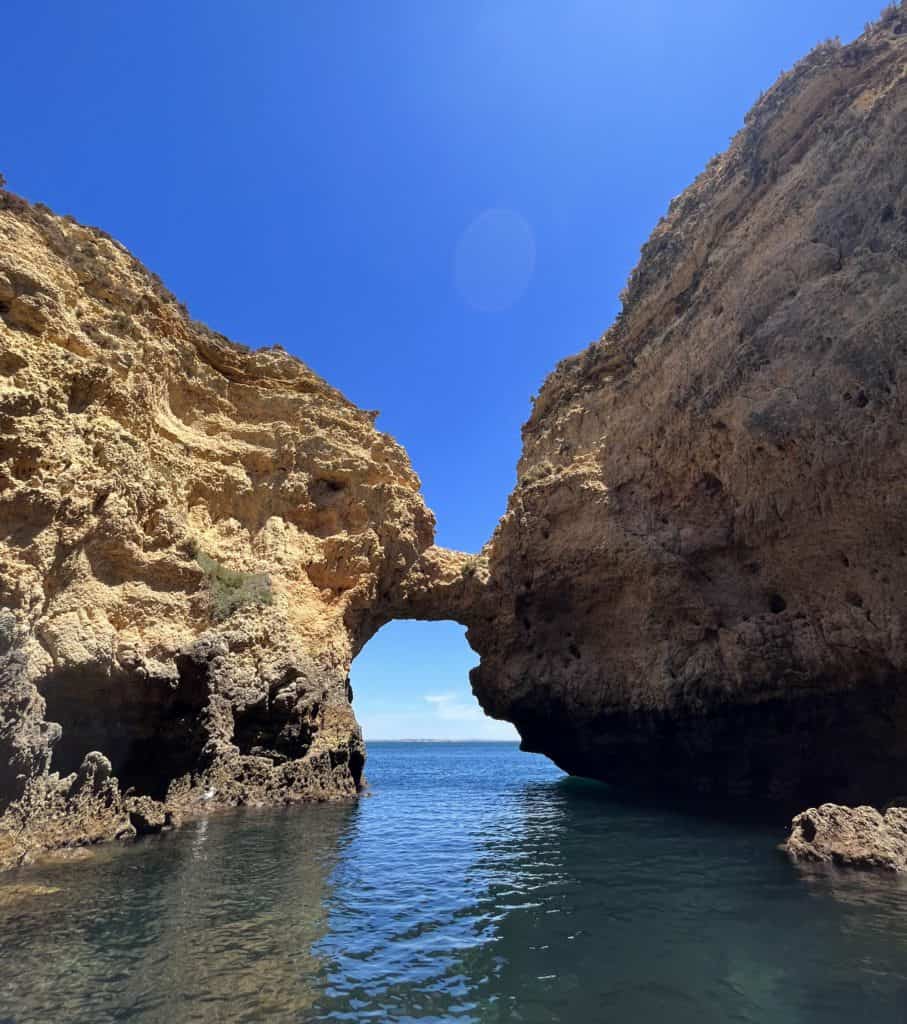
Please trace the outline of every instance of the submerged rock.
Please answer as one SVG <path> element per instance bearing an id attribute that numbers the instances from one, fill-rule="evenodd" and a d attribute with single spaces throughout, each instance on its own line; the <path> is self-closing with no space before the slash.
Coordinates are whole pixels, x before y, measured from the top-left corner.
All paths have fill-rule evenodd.
<path id="1" fill-rule="evenodd" d="M 790 836 L 782 847 L 793 862 L 830 863 L 839 866 L 900 872 L 907 870 L 907 808 L 891 807 L 883 814 L 870 806 L 848 807 L 829 803 L 802 812 L 793 819 Z"/>
<path id="2" fill-rule="evenodd" d="M 22 883 L 0 886 L 0 907 L 6 907 L 37 897 L 54 896 L 62 891 L 59 887 L 30 883 Z"/>

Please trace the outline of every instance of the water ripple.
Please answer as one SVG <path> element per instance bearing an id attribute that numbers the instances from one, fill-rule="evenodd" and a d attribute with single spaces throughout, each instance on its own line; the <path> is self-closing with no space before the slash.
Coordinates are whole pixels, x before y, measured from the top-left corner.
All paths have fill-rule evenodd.
<path id="1" fill-rule="evenodd" d="M 0 884 L 0 1022 L 294 1022 L 333 1021 L 432 1022 L 670 1021 L 826 1024 L 867 1016 L 876 1024 L 907 1020 L 907 887 L 900 883 L 831 872 L 797 873 L 774 853 L 775 832 L 762 826 L 723 823 L 614 802 L 606 788 L 564 779 L 549 763 L 507 745 L 375 745 L 368 768 L 374 796 L 357 804 L 220 815 L 134 848 L 101 850 L 89 861 L 30 870 Z"/>

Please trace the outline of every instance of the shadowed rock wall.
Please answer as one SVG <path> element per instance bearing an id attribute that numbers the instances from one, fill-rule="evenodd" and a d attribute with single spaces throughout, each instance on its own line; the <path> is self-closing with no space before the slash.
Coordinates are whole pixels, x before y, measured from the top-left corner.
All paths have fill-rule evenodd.
<path id="1" fill-rule="evenodd" d="M 757 103 L 728 151 L 714 159 L 656 227 L 627 286 L 621 315 L 598 343 L 560 364 L 542 387 L 524 431 L 518 483 L 490 547 L 490 580 L 498 612 L 470 629 L 470 640 L 483 656 L 472 685 L 486 710 L 515 722 L 528 749 L 545 752 L 570 772 L 667 791 L 776 800 L 885 801 L 907 782 L 907 652 L 904 627 L 907 568 L 907 158 L 907 17 L 894 9 L 850 46 L 824 44 L 777 82 Z"/>

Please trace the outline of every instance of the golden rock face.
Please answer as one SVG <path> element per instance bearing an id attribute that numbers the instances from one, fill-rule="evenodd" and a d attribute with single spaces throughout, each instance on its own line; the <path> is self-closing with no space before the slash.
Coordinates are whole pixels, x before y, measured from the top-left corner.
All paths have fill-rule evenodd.
<path id="1" fill-rule="evenodd" d="M 518 726 L 525 747 L 546 753 L 570 772 L 667 791 L 747 800 L 880 802 L 904 792 L 907 773 L 907 518 L 902 514 L 907 486 L 907 188 L 903 144 L 907 123 L 907 16 L 893 9 L 853 45 L 822 45 L 762 96 L 731 146 L 674 202 L 644 248 L 617 321 L 596 345 L 560 364 L 544 384 L 526 427 L 517 486 L 493 538 L 478 557 L 433 547 L 433 522 L 404 451 L 364 413 L 279 347 L 250 352 L 194 322 L 156 278 L 109 236 L 0 192 L 0 866 L 42 849 L 164 827 L 203 807 L 353 795 L 363 780 L 364 751 L 347 684 L 351 660 L 377 628 L 393 618 L 455 618 L 483 659 L 471 682 L 485 710 Z"/>
<path id="2" fill-rule="evenodd" d="M 5 806 L 24 797 L 42 806 L 64 805 L 75 818 L 72 774 L 95 749 L 110 759 L 118 786 L 184 805 L 290 799 L 355 793 L 361 775 L 363 747 L 347 694 L 348 667 L 374 607 L 397 585 L 433 538 L 433 522 L 404 451 L 339 393 L 278 347 L 251 353 L 193 321 L 158 281 L 109 236 L 0 192 L 0 745 L 0 792 Z M 121 817 L 120 797 L 108 795 L 114 818 Z"/>

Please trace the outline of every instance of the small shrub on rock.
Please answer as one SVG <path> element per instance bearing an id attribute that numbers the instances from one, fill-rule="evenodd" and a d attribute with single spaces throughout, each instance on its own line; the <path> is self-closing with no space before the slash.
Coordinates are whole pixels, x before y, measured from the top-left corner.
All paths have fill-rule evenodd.
<path id="1" fill-rule="evenodd" d="M 229 569 L 198 549 L 195 555 L 195 559 L 207 577 L 213 617 L 218 620 L 225 619 L 241 608 L 253 605 L 271 605 L 273 598 L 270 578 L 267 574 L 257 573 L 247 573 Z"/>
<path id="2" fill-rule="evenodd" d="M 476 559 L 472 558 L 464 562 L 460 569 L 462 578 L 468 578 L 474 576 L 477 570 L 477 563 Z"/>

